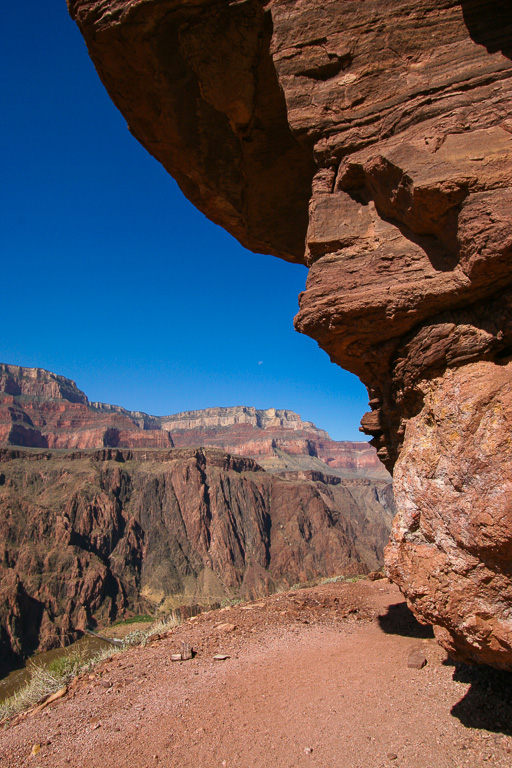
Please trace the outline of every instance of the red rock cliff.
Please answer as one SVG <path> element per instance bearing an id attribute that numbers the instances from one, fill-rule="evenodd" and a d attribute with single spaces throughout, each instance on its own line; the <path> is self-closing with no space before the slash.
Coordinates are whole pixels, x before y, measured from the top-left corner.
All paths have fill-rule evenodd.
<path id="1" fill-rule="evenodd" d="M 164 611 L 191 603 L 207 604 L 233 597 L 250 598 L 320 576 L 365 573 L 380 566 L 394 508 L 388 482 L 316 476 L 281 478 L 267 474 L 252 459 L 235 457 L 215 449 L 120 450 L 60 452 L 0 448 L 0 666 L 37 649 L 42 650 L 73 641 L 88 624 L 107 622 L 123 615 L 126 610 L 151 609 Z"/>
<path id="2" fill-rule="evenodd" d="M 274 409 L 260 410 L 250 407 L 213 408 L 160 417 L 127 410 L 119 406 L 102 403 L 91 403 L 73 381 L 41 369 L 0 364 L 0 445 L 14 445 L 26 447 L 73 448 L 82 449 L 108 447 L 131 448 L 151 448 L 207 446 L 221 448 L 228 452 L 260 459 L 270 471 L 306 469 L 328 472 L 356 474 L 383 479 L 389 478 L 373 447 L 364 442 L 333 441 L 326 432 L 291 411 Z"/>
<path id="3" fill-rule="evenodd" d="M 105 406 L 103 410 L 93 406 L 73 381 L 40 368 L 26 368 L 0 363 L 0 445 L 14 445 L 36 448 L 68 448 L 131 447 L 164 448 L 173 446 L 169 433 L 152 422 L 151 417 Z"/>
<path id="4" fill-rule="evenodd" d="M 419 616 L 436 624 L 439 637 L 455 656 L 512 669 L 510 546 L 512 535 L 508 409 L 511 392 L 511 201 L 512 141 L 511 102 L 512 8 L 508 0 L 268 0 L 179 3 L 174 0 L 68 0 L 69 10 L 80 26 L 99 74 L 134 135 L 173 174 L 192 201 L 251 248 L 309 264 L 310 272 L 296 325 L 317 340 L 335 362 L 359 375 L 369 390 L 372 411 L 362 420 L 389 469 L 394 465 L 399 511 L 388 555 L 389 569 Z"/>

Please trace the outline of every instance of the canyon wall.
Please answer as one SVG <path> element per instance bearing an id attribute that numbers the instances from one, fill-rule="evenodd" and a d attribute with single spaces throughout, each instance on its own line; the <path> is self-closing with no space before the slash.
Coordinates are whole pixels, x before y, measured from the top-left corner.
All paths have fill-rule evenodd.
<path id="1" fill-rule="evenodd" d="M 31 369 L 0 363 L 0 445 L 62 449 L 86 449 L 106 447 L 137 448 L 193 447 L 206 446 L 220 448 L 227 452 L 258 459 L 268 471 L 313 470 L 328 473 L 354 475 L 390 480 L 373 447 L 365 442 L 333 441 L 325 431 L 291 411 L 274 409 L 261 410 L 243 406 L 206 409 L 159 417 L 105 403 L 91 402 L 72 380 L 38 368 Z"/>
<path id="2" fill-rule="evenodd" d="M 214 449 L 57 451 L 4 448 L 0 452 L 0 658 L 5 666 L 32 652 L 70 643 L 86 628 L 121 618 L 129 611 L 166 612 L 181 605 L 208 604 L 232 598 L 252 598 L 317 577 L 366 573 L 381 566 L 394 509 L 389 482 L 294 474 L 288 479 L 270 475 L 251 459 L 235 457 Z"/>
<path id="3" fill-rule="evenodd" d="M 335 362 L 357 374 L 369 389 L 371 411 L 361 422 L 389 470 L 394 469 L 399 511 L 387 557 L 389 570 L 420 619 L 435 623 L 437 635 L 454 657 L 512 669 L 512 605 L 509 411 L 512 365 L 510 202 L 512 161 L 512 6 L 506 0 L 268 0 L 178 2 L 173 0 L 67 0 L 70 13 L 78 23 L 102 81 L 136 137 L 167 168 L 193 203 L 250 248 L 309 265 L 310 271 L 295 327 L 317 340 Z"/>
<path id="4" fill-rule="evenodd" d="M 259 410 L 251 407 L 238 406 L 230 408 L 213 408 L 182 413 L 158 419 L 162 428 L 169 431 L 176 446 L 202 445 L 222 448 L 230 453 L 257 458 L 264 468 L 272 472 L 309 469 L 327 473 L 351 476 L 355 474 L 369 478 L 390 479 L 374 448 L 368 442 L 333 441 L 325 431 L 308 421 L 303 421 L 298 414 L 288 410 L 271 409 Z"/>
<path id="5" fill-rule="evenodd" d="M 0 445 L 11 445 L 36 448 L 68 449 L 72 448 L 127 447 L 165 448 L 173 446 L 169 433 L 145 415 L 107 406 L 103 409 L 94 408 L 89 402 L 87 396 L 69 379 L 39 368 L 28 368 L 0 363 Z"/>

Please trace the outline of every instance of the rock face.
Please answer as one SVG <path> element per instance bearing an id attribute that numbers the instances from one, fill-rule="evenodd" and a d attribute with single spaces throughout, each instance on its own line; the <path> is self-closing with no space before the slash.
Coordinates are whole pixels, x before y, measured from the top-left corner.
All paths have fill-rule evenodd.
<path id="1" fill-rule="evenodd" d="M 73 381 L 44 370 L 0 364 L 0 444 L 42 448 L 84 449 L 105 447 L 146 448 L 187 447 L 207 446 L 220 448 L 231 453 L 256 458 L 270 471 L 313 470 L 328 473 L 355 475 L 390 480 L 389 476 L 377 456 L 375 449 L 365 442 L 338 442 L 331 440 L 327 433 L 291 411 L 271 409 L 259 410 L 250 407 L 214 408 L 161 417 L 127 410 L 121 407 L 102 403 L 91 403 Z"/>
<path id="2" fill-rule="evenodd" d="M 231 408 L 213 408 L 177 414 L 159 419 L 162 428 L 169 431 L 176 446 L 186 446 L 197 445 L 219 447 L 231 453 L 256 458 L 267 471 L 278 472 L 289 470 L 315 470 L 326 473 L 357 475 L 382 479 L 391 479 L 378 458 L 375 449 L 366 442 L 333 441 L 325 431 L 318 428 L 311 422 L 301 420 L 300 416 L 291 411 L 274 409 L 260 410 L 250 407 L 238 406 Z"/>
<path id="3" fill-rule="evenodd" d="M 164 448 L 173 446 L 169 433 L 143 414 L 131 413 L 123 409 L 95 408 L 73 381 L 41 369 L 32 369 L 0 363 L 0 445 L 13 445 L 36 448 L 69 448 L 130 447 Z"/>
<path id="4" fill-rule="evenodd" d="M 508 0 L 311 0 L 282 0 L 178 4 L 173 0 L 67 0 L 71 15 L 79 24 L 99 74 L 135 136 L 173 174 L 193 203 L 250 247 L 311 266 L 295 325 L 318 341 L 336 363 L 356 373 L 369 388 L 371 412 L 361 421 L 389 469 L 394 468 L 400 512 L 389 557 L 391 571 L 419 617 L 436 623 L 440 639 L 458 657 L 512 669 L 511 584 L 506 542 L 512 537 L 512 509 L 502 506 L 511 472 L 508 454 L 493 454 L 493 446 L 506 445 L 507 433 L 497 433 L 484 451 L 474 441 L 490 420 L 505 428 L 493 409 L 507 400 L 512 349 L 510 256 L 512 245 L 510 222 L 512 155 L 512 8 Z M 476 433 L 468 432 L 465 394 L 478 410 Z M 438 577 L 428 582 L 432 564 L 445 580 L 440 593 Z M 463 602 L 446 598 L 452 581 Z M 478 478 L 462 471 L 478 465 Z M 425 445 L 425 435 L 433 430 L 433 445 Z M 498 464 L 502 470 L 497 490 L 495 482 Z M 447 480 L 457 476 L 453 490 Z"/>
<path id="5" fill-rule="evenodd" d="M 364 573 L 380 566 L 394 510 L 390 485 L 384 481 L 315 476 L 283 478 L 267 474 L 251 459 L 235 457 L 214 449 L 135 450 L 119 449 L 71 453 L 4 448 L 0 450 L 0 657 L 5 665 L 28 653 L 71 642 L 89 624 L 114 620 L 129 610 L 167 610 L 188 603 L 209 603 L 231 597 L 253 597 L 320 576 Z"/>

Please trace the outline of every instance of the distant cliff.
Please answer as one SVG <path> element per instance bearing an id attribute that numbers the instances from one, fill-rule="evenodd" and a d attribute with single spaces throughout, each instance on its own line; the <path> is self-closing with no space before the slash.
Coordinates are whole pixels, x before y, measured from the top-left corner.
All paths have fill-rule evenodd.
<path id="1" fill-rule="evenodd" d="M 31 652 L 65 644 L 77 638 L 87 625 L 107 623 L 133 610 L 167 610 L 183 604 L 208 603 L 234 597 L 254 597 L 294 583 L 322 576 L 365 573 L 380 566 L 394 511 L 391 486 L 384 481 L 291 473 L 287 479 L 266 473 L 256 462 L 211 449 L 119 450 L 61 452 L 7 448 L 0 449 L 0 656 L 6 665 Z"/>
<path id="2" fill-rule="evenodd" d="M 252 407 L 213 408 L 158 417 L 108 404 L 91 402 L 73 381 L 44 370 L 0 364 L 0 445 L 46 448 L 83 449 L 108 447 L 131 448 L 156 448 L 210 446 L 244 456 L 257 458 L 270 471 L 310 470 L 344 472 L 382 478 L 389 478 L 374 449 L 366 442 L 339 442 L 331 440 L 328 433 L 291 411 L 274 409 L 259 410 Z"/>
<path id="3" fill-rule="evenodd" d="M 85 395 L 73 381 L 38 368 L 25 368 L 0 363 L 0 445 L 8 445 L 43 448 L 79 449 L 109 447 L 146 447 L 165 448 L 172 447 L 173 443 L 168 433 L 157 426 L 153 429 L 149 417 L 147 422 L 123 409 L 100 410 L 93 407 Z"/>

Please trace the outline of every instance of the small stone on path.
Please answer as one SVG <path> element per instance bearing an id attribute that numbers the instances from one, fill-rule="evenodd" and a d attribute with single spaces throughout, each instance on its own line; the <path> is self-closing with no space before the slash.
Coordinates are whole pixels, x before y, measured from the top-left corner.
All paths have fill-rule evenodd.
<path id="1" fill-rule="evenodd" d="M 370 581 L 373 581 L 382 580 L 386 578 L 385 574 L 379 571 L 373 571 L 375 572 L 370 572 L 367 577 Z"/>
<path id="2" fill-rule="evenodd" d="M 421 649 L 413 649 L 410 653 L 408 659 L 408 668 L 420 670 L 427 664 L 427 659 L 425 655 Z"/>
<path id="3" fill-rule="evenodd" d="M 217 631 L 221 631 L 226 633 L 234 631 L 236 629 L 236 625 L 229 623 L 222 623 L 216 626 Z"/>
<path id="4" fill-rule="evenodd" d="M 181 646 L 182 646 L 181 651 L 181 656 L 182 660 L 189 660 L 193 658 L 193 651 L 192 647 L 188 642 L 184 641 L 182 641 Z"/>

